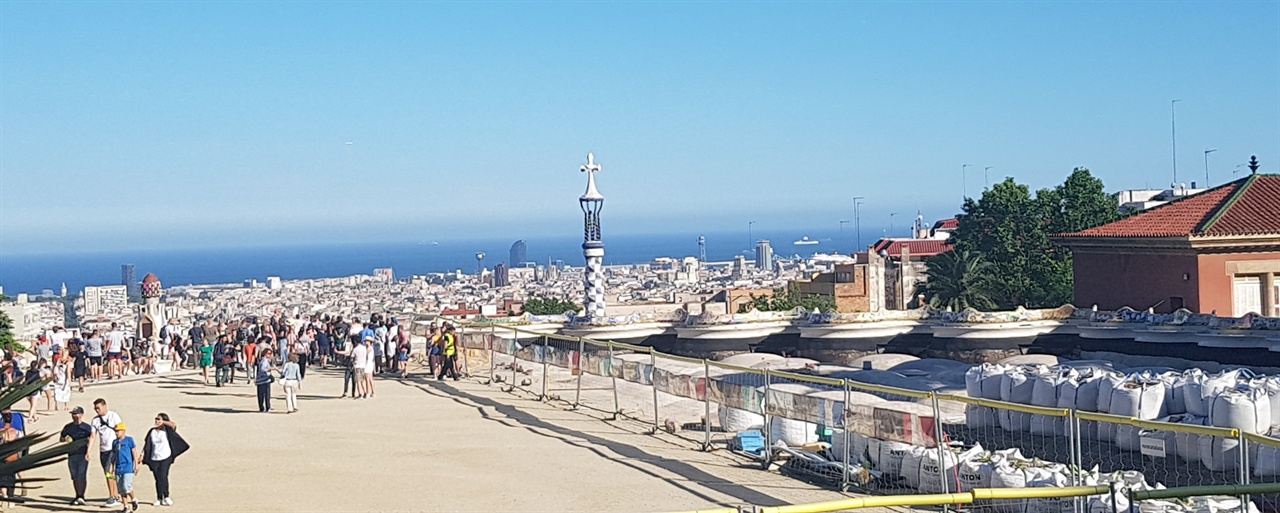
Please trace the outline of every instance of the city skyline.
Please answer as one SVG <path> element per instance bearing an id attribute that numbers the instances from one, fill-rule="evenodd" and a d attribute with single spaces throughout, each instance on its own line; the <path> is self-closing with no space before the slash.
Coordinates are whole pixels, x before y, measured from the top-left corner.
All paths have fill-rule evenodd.
<path id="1" fill-rule="evenodd" d="M 9 72 L 0 86 L 0 203 L 0 254 L 143 247 L 463 238 L 476 233 L 514 238 L 577 232 L 580 155 L 591 150 L 606 168 L 599 180 L 610 201 L 603 214 L 611 234 L 742 230 L 749 219 L 780 226 L 831 226 L 852 216 L 852 196 L 863 196 L 863 226 L 887 225 L 888 214 L 921 211 L 929 222 L 956 214 L 962 195 L 979 196 L 988 170 L 991 183 L 1010 175 L 1036 189 L 1060 183 L 1074 166 L 1090 167 L 1111 190 L 1166 187 L 1171 180 L 1171 101 L 1176 99 L 1179 182 L 1203 182 L 1205 158 L 1213 186 L 1229 180 L 1251 154 L 1273 173 L 1280 158 L 1280 34 L 1280 5 L 1274 3 L 1152 4 L 356 4 L 6 4 L 0 5 L 0 58 Z"/>

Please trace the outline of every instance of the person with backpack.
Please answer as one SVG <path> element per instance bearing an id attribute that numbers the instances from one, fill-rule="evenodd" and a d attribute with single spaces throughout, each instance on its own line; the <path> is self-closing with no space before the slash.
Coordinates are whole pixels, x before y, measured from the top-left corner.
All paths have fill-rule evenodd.
<path id="1" fill-rule="evenodd" d="M 457 344 L 457 337 L 454 328 L 451 324 L 445 324 L 445 332 L 442 338 L 442 364 L 437 380 L 443 380 L 446 374 L 452 377 L 455 382 L 459 380 L 456 368 Z"/>

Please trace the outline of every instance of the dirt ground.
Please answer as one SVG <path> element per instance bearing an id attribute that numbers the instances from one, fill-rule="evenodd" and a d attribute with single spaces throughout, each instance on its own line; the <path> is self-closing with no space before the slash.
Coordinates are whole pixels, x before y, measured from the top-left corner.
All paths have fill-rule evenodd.
<path id="1" fill-rule="evenodd" d="M 102 396 L 124 419 L 140 446 L 156 412 L 169 412 L 193 450 L 178 459 L 172 471 L 173 511 L 673 511 L 746 504 L 771 505 L 839 499 L 846 496 L 767 471 L 725 452 L 700 452 L 697 443 L 669 434 L 650 435 L 648 426 L 632 420 L 606 421 L 603 414 L 535 400 L 527 393 L 509 393 L 474 380 L 439 382 L 412 375 L 408 380 L 378 379 L 375 398 L 366 400 L 339 399 L 343 383 L 337 371 L 309 370 L 297 413 L 285 415 L 282 388 L 273 385 L 275 414 L 257 413 L 254 387 L 244 383 L 222 388 L 208 387 L 190 373 L 93 386 L 71 401 L 90 410 L 92 399 Z M 64 463 L 31 472 L 32 476 L 60 478 L 30 492 L 28 502 L 17 509 L 54 511 L 101 511 L 107 490 L 95 462 L 90 471 L 89 507 L 67 506 L 73 492 Z M 155 497 L 153 477 L 143 467 L 135 487 L 146 511 Z M 70 418 L 66 413 L 50 413 L 29 430 L 57 432 Z"/>

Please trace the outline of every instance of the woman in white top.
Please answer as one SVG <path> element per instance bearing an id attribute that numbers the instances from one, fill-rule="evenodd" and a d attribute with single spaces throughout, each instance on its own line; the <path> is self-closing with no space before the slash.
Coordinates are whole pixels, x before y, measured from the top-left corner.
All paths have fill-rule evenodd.
<path id="1" fill-rule="evenodd" d="M 293 353 L 288 356 L 288 361 L 283 367 L 281 383 L 284 389 L 287 407 L 287 413 L 293 413 L 297 411 L 297 392 L 300 388 L 301 380 L 298 353 Z"/>
<path id="2" fill-rule="evenodd" d="M 71 395 L 71 383 L 72 385 L 71 366 L 67 364 L 68 357 L 59 357 L 54 367 L 54 397 L 56 404 L 54 409 L 68 409 Z"/>
<path id="3" fill-rule="evenodd" d="M 189 445 L 177 432 L 176 423 L 172 422 L 166 413 L 160 413 L 156 415 L 154 427 L 148 432 L 144 442 L 142 463 L 149 467 L 155 479 L 157 498 L 152 506 L 172 506 L 174 503 L 170 495 L 169 479 L 170 467 L 176 458 L 189 449 Z"/>

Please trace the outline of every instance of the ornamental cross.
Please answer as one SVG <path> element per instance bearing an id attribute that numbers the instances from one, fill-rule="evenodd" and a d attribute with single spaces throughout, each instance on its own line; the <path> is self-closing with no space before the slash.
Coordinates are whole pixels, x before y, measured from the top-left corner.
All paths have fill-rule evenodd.
<path id="1" fill-rule="evenodd" d="M 588 152 L 588 163 L 580 168 L 581 172 L 585 172 L 592 173 L 597 172 L 601 170 L 601 166 L 595 163 L 593 153 Z"/>

